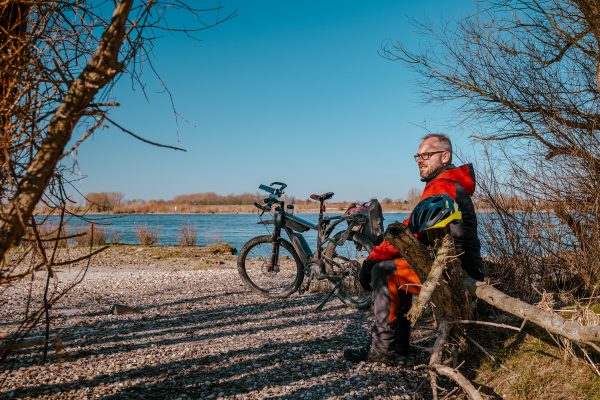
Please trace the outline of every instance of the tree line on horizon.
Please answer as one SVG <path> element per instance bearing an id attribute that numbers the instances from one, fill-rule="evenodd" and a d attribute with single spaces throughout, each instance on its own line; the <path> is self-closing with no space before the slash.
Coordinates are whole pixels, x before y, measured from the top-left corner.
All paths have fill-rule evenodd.
<path id="1" fill-rule="evenodd" d="M 194 207 L 218 206 L 247 206 L 248 210 L 253 210 L 255 202 L 260 202 L 267 196 L 262 192 L 221 195 L 215 192 L 201 192 L 178 195 L 169 200 L 159 199 L 146 200 L 142 199 L 126 199 L 124 192 L 91 192 L 86 194 L 83 203 L 73 205 L 78 209 L 84 209 L 94 212 L 138 212 L 177 211 L 181 212 L 192 211 Z M 315 208 L 316 202 L 302 199 L 292 196 L 284 195 L 284 199 L 287 204 L 293 204 L 300 209 L 308 209 Z M 401 199 L 382 198 L 381 203 L 392 207 L 397 206 L 404 206 L 417 202 L 412 199 L 407 200 Z M 353 203 L 350 201 L 329 202 L 330 205 L 337 206 Z"/>
<path id="2" fill-rule="evenodd" d="M 74 208 L 87 210 L 93 212 L 120 212 L 124 213 L 167 212 L 192 212 L 196 211 L 219 212 L 227 212 L 229 208 L 217 209 L 204 209 L 213 206 L 245 206 L 240 211 L 246 212 L 253 211 L 255 202 L 260 202 L 265 198 L 265 194 L 260 192 L 222 195 L 215 192 L 200 192 L 178 195 L 169 200 L 159 199 L 146 200 L 142 199 L 126 199 L 124 192 L 91 192 L 86 194 L 83 204 L 77 204 Z M 419 202 L 422 191 L 418 188 L 411 188 L 408 192 L 406 198 L 394 199 L 387 197 L 379 200 L 384 208 L 410 210 Z M 522 211 L 530 211 L 551 209 L 552 205 L 541 202 L 536 202 L 516 196 L 506 196 L 506 200 Z M 301 210 L 314 209 L 316 204 L 311 200 L 284 195 L 284 199 L 287 204 L 294 204 L 297 209 Z M 475 205 L 480 210 L 490 209 L 492 205 L 484 199 L 475 199 Z M 327 203 L 333 208 L 340 209 L 349 205 L 353 202 L 342 200 Z"/>

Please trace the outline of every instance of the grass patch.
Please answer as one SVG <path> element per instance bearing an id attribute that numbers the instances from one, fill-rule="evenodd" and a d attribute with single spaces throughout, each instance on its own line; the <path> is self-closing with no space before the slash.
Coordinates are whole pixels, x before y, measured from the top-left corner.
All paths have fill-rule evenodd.
<path id="1" fill-rule="evenodd" d="M 188 256 L 182 249 L 178 249 L 174 247 L 148 247 L 150 257 L 157 259 L 161 259 L 180 258 Z"/>
<path id="2" fill-rule="evenodd" d="M 220 244 L 205 246 L 151 246 L 145 247 L 146 254 L 153 258 L 158 259 L 181 258 L 216 256 L 235 259 L 236 249 L 227 243 L 220 243 Z"/>
<path id="3" fill-rule="evenodd" d="M 600 400 L 600 378 L 594 373 L 589 365 L 579 360 L 565 361 L 561 352 L 552 342 L 545 332 L 535 329 L 529 333 L 512 335 L 502 342 L 501 346 L 491 349 L 498 362 L 493 362 L 487 358 L 481 358 L 482 362 L 477 371 L 477 375 L 471 379 L 480 384 L 506 399 L 524 400 L 537 399 L 587 399 Z M 487 346 L 494 344 L 487 342 Z"/>

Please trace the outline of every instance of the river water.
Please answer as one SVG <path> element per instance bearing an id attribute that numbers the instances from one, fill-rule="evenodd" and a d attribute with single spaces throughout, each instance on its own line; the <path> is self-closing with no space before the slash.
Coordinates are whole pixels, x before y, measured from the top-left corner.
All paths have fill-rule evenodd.
<path id="1" fill-rule="evenodd" d="M 147 226 L 153 229 L 160 228 L 160 245 L 176 245 L 181 226 L 186 224 L 195 226 L 197 233 L 197 245 L 208 245 L 223 242 L 228 243 L 239 250 L 247 240 L 253 237 L 270 233 L 273 225 L 266 225 L 258 224 L 259 218 L 257 214 L 119 214 L 115 215 L 99 215 L 87 216 L 85 221 L 73 218 L 67 223 L 71 226 L 79 226 L 92 222 L 103 229 L 108 240 L 128 244 L 139 244 L 136 234 L 136 227 Z M 384 223 L 386 227 L 392 222 L 404 220 L 409 215 L 404 213 L 386 213 Z M 316 231 L 309 231 L 303 233 L 311 247 L 315 247 Z M 318 219 L 318 214 L 300 214 L 301 218 L 316 223 Z M 50 222 L 56 223 L 57 218 L 50 218 Z M 347 224 L 341 223 L 340 228 L 345 228 Z M 263 219 L 269 219 L 269 215 L 264 215 Z"/>

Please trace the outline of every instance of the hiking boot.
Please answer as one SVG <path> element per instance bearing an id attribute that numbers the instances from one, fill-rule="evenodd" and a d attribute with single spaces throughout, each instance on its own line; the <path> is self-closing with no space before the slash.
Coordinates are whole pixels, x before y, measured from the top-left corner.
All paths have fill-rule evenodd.
<path id="1" fill-rule="evenodd" d="M 399 340 L 395 343 L 394 348 L 394 350 L 397 355 L 400 356 L 404 357 L 408 357 L 410 353 L 409 349 L 410 349 L 409 345 L 408 340 L 404 341 Z"/>
<path id="2" fill-rule="evenodd" d="M 349 361 L 357 363 L 362 361 L 367 362 L 380 362 L 389 365 L 395 363 L 395 354 L 382 352 L 376 350 L 372 350 L 368 347 L 356 349 L 346 349 L 344 352 L 344 358 Z"/>
<path id="3" fill-rule="evenodd" d="M 409 356 L 409 345 L 411 330 L 411 326 L 409 321 L 405 319 L 401 319 L 394 327 L 394 351 L 400 356 L 406 357 Z"/>

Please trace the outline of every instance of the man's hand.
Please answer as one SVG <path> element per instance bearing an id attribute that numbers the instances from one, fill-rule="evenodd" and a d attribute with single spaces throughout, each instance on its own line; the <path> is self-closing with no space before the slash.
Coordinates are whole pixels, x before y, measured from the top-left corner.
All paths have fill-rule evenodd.
<path id="1" fill-rule="evenodd" d="M 361 285 L 364 289 L 368 291 L 372 291 L 371 282 L 371 276 L 372 269 L 376 262 L 372 260 L 366 259 L 362 264 L 361 268 L 359 272 L 359 280 Z"/>

